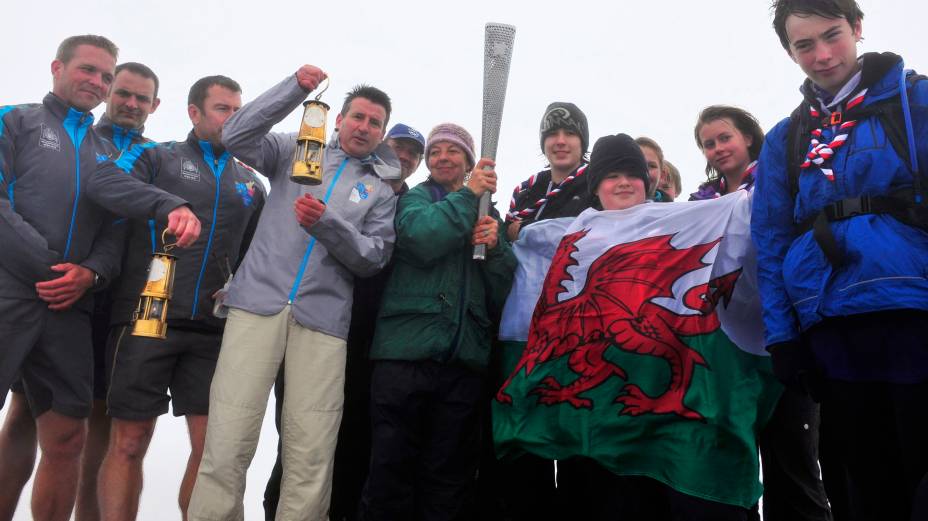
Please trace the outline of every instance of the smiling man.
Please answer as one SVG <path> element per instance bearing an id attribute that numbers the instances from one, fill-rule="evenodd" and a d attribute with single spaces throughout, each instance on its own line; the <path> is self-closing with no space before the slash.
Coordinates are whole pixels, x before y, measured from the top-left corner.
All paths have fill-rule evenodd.
<path id="1" fill-rule="evenodd" d="M 110 296 L 108 290 L 94 293 L 94 305 L 92 317 L 92 338 L 94 358 L 93 407 L 88 422 L 87 438 L 82 457 L 75 517 L 77 521 L 99 519 L 99 511 L 96 494 L 97 472 L 108 442 L 110 423 L 106 415 L 105 354 L 106 339 L 109 330 Z M 157 96 L 158 78 L 151 69 L 140 63 L 128 62 L 116 66 L 112 85 L 106 100 L 106 113 L 94 127 L 97 134 L 114 145 L 117 155 L 131 147 L 149 141 L 141 135 L 148 115 L 155 111 L 159 103 Z M 32 474 L 36 444 L 35 428 L 21 382 L 15 382 L 9 410 L 0 437 L 0 452 L 19 455 L 0 468 L 0 478 L 9 488 L 3 489 L 10 494 L 0 501 L 0 520 L 11 518 L 21 489 Z"/>
<path id="2" fill-rule="evenodd" d="M 855 513 L 855 519 L 908 520 L 915 488 L 928 469 L 928 421 L 923 408 L 928 399 L 928 284 L 925 274 L 928 256 L 926 207 L 919 201 L 924 180 L 914 165 L 928 161 L 928 81 L 905 72 L 902 58 L 890 53 L 858 55 L 856 45 L 861 39 L 863 14 L 854 0 L 777 0 L 774 4 L 774 27 L 785 51 L 808 77 L 801 88 L 805 99 L 789 119 L 783 120 L 768 134 L 759 160 L 752 218 L 752 234 L 758 254 L 759 287 L 763 306 L 766 341 L 777 377 L 788 387 L 822 400 L 822 432 L 837 434 L 823 444 L 834 452 L 840 472 L 830 481 L 828 465 L 823 465 L 825 485 L 848 479 L 849 505 L 832 504 Z"/>
<path id="3" fill-rule="evenodd" d="M 90 200 L 93 195 L 88 185 L 96 166 L 116 153 L 112 145 L 94 132 L 91 110 L 102 102 L 113 81 L 117 50 L 114 44 L 100 35 L 71 36 L 62 42 L 51 66 L 54 87 L 41 104 L 0 107 L 0 240 L 6 246 L 0 253 L 0 312 L 5 318 L 0 329 L 6 347 L 0 351 L 0 389 L 7 389 L 17 374 L 21 378 L 30 411 L 35 419 L 38 444 L 42 451 L 33 486 L 32 513 L 35 520 L 69 519 L 75 499 L 80 457 L 85 438 L 86 418 L 91 411 L 93 372 L 90 314 L 93 292 L 117 275 L 122 251 L 118 233 L 106 225 L 113 217 Z M 150 217 L 169 221 L 169 227 L 188 241 L 199 224 L 181 200 L 144 189 L 159 204 Z M 6 449 L 0 455 L 0 466 L 21 456 Z M 14 497 L 9 491 L 0 490 L 0 498 Z"/>
<path id="4" fill-rule="evenodd" d="M 254 453 L 269 394 L 282 363 L 286 384 L 283 397 L 281 432 L 283 472 L 277 519 L 324 519 L 329 507 L 335 445 L 343 408 L 346 355 L 354 276 L 367 277 L 381 270 L 390 258 L 395 236 L 393 225 L 396 196 L 384 179 L 400 179 L 400 167 L 389 147 L 382 143 L 391 108 L 389 96 L 374 87 L 360 86 L 350 91 L 336 120 L 337 130 L 324 152 L 322 184 L 314 186 L 295 184 L 290 179 L 296 142 L 295 134 L 269 133 L 271 127 L 291 113 L 326 76 L 319 68 L 307 64 L 240 110 L 225 124 L 222 141 L 229 151 L 268 176 L 272 187 L 253 242 L 229 289 L 226 304 L 230 309 L 211 391 L 205 449 L 188 514 L 190 520 L 240 519 L 246 472 Z"/>

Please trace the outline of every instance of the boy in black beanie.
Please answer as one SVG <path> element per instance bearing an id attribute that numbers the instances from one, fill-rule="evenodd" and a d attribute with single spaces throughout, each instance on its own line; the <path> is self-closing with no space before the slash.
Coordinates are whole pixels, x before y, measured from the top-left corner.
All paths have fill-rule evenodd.
<path id="1" fill-rule="evenodd" d="M 604 210 L 614 210 L 625 209 L 645 202 L 650 185 L 647 164 L 639 146 L 629 135 L 621 134 L 602 137 L 594 145 L 588 170 L 588 182 L 589 192 L 597 207 Z"/>

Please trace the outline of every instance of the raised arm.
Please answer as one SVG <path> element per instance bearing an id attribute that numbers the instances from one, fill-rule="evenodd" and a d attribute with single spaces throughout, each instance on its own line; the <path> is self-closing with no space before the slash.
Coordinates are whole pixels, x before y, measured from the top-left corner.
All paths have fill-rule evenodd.
<path id="1" fill-rule="evenodd" d="M 222 144 L 236 157 L 269 177 L 276 176 L 278 165 L 285 161 L 289 161 L 294 152 L 295 144 L 294 134 L 274 134 L 270 133 L 273 126 L 282 120 L 300 106 L 310 92 L 326 77 L 324 72 L 312 65 L 303 65 L 295 74 L 287 76 L 284 80 L 245 105 L 224 123 L 222 135 Z"/>

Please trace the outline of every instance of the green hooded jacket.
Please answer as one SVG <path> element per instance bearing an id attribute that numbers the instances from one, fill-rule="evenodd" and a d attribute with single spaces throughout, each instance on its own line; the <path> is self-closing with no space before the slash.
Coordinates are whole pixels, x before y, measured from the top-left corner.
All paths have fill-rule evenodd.
<path id="1" fill-rule="evenodd" d="M 471 239 L 477 216 L 477 196 L 467 188 L 448 193 L 431 180 L 413 188 L 398 201 L 395 223 L 397 237 L 394 254 L 394 269 L 387 284 L 381 305 L 370 358 L 374 360 L 430 360 L 461 365 L 482 372 L 486 371 L 490 356 L 491 341 L 495 335 L 499 315 L 512 283 L 516 260 L 504 233 L 500 233 L 497 247 L 488 250 L 486 261 L 473 261 Z"/>

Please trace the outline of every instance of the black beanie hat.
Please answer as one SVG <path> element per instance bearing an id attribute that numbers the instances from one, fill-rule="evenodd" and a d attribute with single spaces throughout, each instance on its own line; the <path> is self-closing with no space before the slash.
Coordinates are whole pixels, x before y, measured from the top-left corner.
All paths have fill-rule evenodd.
<path id="1" fill-rule="evenodd" d="M 567 129 L 577 133 L 581 140 L 582 146 L 582 153 L 585 155 L 588 150 L 589 142 L 589 135 L 587 119 L 585 115 L 577 106 L 572 103 L 566 102 L 553 102 L 546 109 L 540 125 L 540 145 L 544 154 L 544 141 L 547 135 L 559 129 Z"/>
<path id="2" fill-rule="evenodd" d="M 590 163 L 586 172 L 590 194 L 595 197 L 598 186 L 606 175 L 615 172 L 621 172 L 630 176 L 641 178 L 644 183 L 645 193 L 649 192 L 650 180 L 646 161 L 638 144 L 628 134 L 621 134 L 606 136 L 598 139 L 592 150 Z"/>

